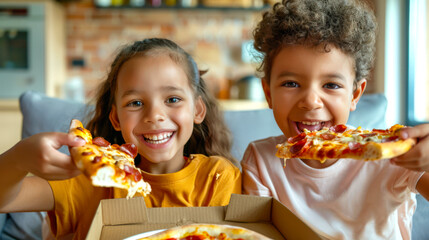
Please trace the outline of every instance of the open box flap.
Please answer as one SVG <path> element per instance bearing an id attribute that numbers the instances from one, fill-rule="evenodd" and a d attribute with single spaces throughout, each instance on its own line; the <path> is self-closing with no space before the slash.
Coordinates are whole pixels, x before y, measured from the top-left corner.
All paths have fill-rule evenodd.
<path id="1" fill-rule="evenodd" d="M 262 197 L 247 195 L 232 194 L 229 204 L 227 208 L 225 219 L 226 221 L 243 222 L 271 222 L 271 212 L 272 198 L 268 197 Z"/>
<path id="2" fill-rule="evenodd" d="M 321 239 L 321 237 L 317 234 L 307 225 L 299 218 L 294 214 L 286 207 L 282 203 L 275 199 L 273 199 L 272 210 L 272 220 L 274 224 L 286 239 L 295 239 L 300 240 L 300 239 L 304 240 L 311 239 Z"/>
<path id="3" fill-rule="evenodd" d="M 144 223 L 148 222 L 147 207 L 146 209 L 144 198 L 142 197 L 135 197 L 137 198 L 125 199 L 117 199 L 101 200 L 102 204 L 100 204 L 102 212 L 102 217 L 104 225 L 111 225 L 134 224 Z"/>

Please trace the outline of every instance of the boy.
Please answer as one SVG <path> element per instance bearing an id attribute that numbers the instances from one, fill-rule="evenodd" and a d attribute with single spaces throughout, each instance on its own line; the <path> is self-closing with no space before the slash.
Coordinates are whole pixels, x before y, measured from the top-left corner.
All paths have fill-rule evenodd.
<path id="1" fill-rule="evenodd" d="M 361 2 L 341 0 L 326 0 L 322 1 L 306 0 L 285 0 L 274 5 L 271 11 L 264 14 L 263 18 L 254 31 L 255 47 L 263 56 L 262 64 L 259 69 L 264 73 L 262 84 L 269 107 L 273 109 L 274 117 L 284 136 L 272 137 L 251 143 L 245 153 L 242 161 L 244 193 L 265 196 L 272 196 L 280 201 L 318 233 L 322 236 L 331 239 L 410 239 L 411 218 L 416 206 L 415 193 L 420 192 L 427 200 L 429 196 L 429 152 L 429 125 L 422 125 L 401 131 L 402 138 L 414 137 L 418 139 L 418 144 L 407 153 L 395 159 L 367 162 L 348 159 L 331 159 L 323 163 L 309 159 L 289 159 L 283 169 L 283 160 L 275 157 L 276 145 L 301 132 L 306 128 L 311 131 L 347 122 L 350 111 L 354 110 L 367 85 L 367 78 L 374 60 L 376 23 L 372 11 Z"/>

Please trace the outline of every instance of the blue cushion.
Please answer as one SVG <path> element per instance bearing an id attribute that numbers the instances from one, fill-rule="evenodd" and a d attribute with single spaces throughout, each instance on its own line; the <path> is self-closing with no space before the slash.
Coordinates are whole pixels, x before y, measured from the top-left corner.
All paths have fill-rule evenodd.
<path id="1" fill-rule="evenodd" d="M 23 115 L 22 139 L 40 132 L 50 132 L 54 131 L 61 132 L 67 132 L 69 128 L 70 122 L 74 117 L 83 121 L 89 112 L 93 110 L 93 106 L 88 106 L 82 103 L 66 100 L 48 97 L 41 93 L 32 91 L 26 91 L 20 97 L 20 108 Z"/>
<path id="2" fill-rule="evenodd" d="M 371 129 L 375 128 L 380 129 L 386 129 L 385 114 L 387 106 L 387 100 L 385 96 L 381 94 L 364 94 L 358 103 L 355 111 L 351 112 L 347 124 L 356 127 L 360 126 L 365 129 Z"/>

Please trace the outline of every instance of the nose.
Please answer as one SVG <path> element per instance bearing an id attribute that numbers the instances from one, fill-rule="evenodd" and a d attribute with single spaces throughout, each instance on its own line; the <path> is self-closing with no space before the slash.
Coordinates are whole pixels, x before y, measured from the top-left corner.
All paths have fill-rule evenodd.
<path id="1" fill-rule="evenodd" d="M 320 95 L 316 90 L 311 90 L 311 89 L 305 92 L 304 92 L 302 97 L 299 101 L 298 106 L 300 108 L 308 111 L 313 110 L 319 109 L 323 107 L 323 103 L 322 99 Z"/>
<path id="2" fill-rule="evenodd" d="M 144 122 L 153 123 L 166 120 L 165 119 L 165 113 L 162 107 L 161 106 L 157 106 L 153 104 L 151 105 L 146 105 L 144 111 L 143 116 L 143 120 Z"/>

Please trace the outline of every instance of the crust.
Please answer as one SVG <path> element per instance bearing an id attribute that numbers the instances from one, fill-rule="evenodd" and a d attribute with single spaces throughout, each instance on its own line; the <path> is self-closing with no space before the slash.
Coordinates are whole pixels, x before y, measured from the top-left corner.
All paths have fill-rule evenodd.
<path id="1" fill-rule="evenodd" d="M 370 160 L 387 159 L 395 157 L 403 154 L 410 150 L 416 143 L 416 139 L 407 139 L 403 140 L 400 140 L 395 142 L 377 143 L 372 143 L 367 145 L 367 151 L 368 153 L 364 160 Z M 371 155 L 371 151 L 375 151 L 375 153 Z"/>
<path id="2" fill-rule="evenodd" d="M 175 238 L 181 239 L 181 238 L 192 235 L 204 234 L 208 234 L 209 236 L 214 237 L 209 239 L 222 239 L 226 240 L 233 239 L 259 240 L 267 240 L 270 238 L 263 236 L 263 235 L 248 229 L 228 225 L 206 224 L 192 224 L 171 228 L 169 229 L 148 237 L 142 238 L 139 240 L 161 240 Z M 218 238 L 221 233 L 226 234 L 226 238 Z"/>
<path id="3" fill-rule="evenodd" d="M 96 147 L 94 145 L 90 144 L 85 144 L 84 146 L 80 147 L 73 147 L 69 149 L 70 153 L 71 156 L 77 167 L 87 175 L 92 175 L 95 171 L 95 164 L 91 164 L 93 156 L 100 155 L 100 153 Z M 94 155 L 92 156 L 82 157 L 82 152 L 93 151 Z"/>

